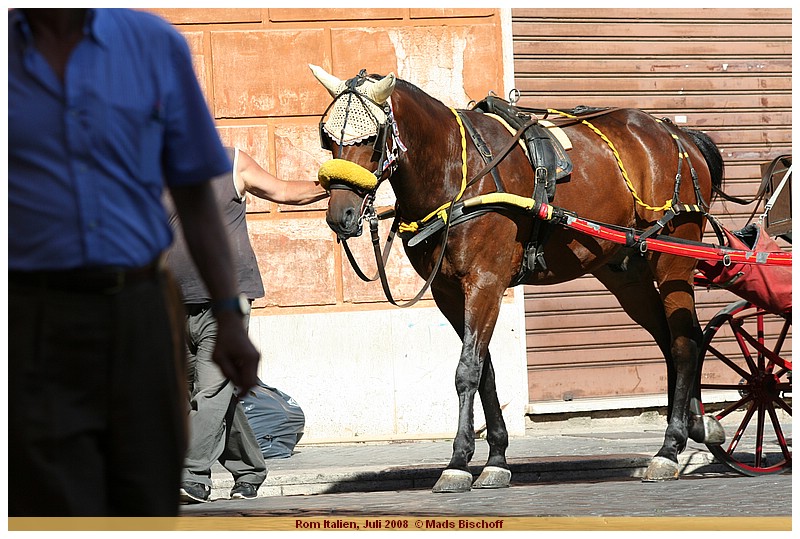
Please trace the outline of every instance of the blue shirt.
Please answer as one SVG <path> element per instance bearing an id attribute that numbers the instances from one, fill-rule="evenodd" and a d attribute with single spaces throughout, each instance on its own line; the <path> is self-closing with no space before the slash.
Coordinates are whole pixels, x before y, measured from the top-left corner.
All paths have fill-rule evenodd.
<path id="1" fill-rule="evenodd" d="M 193 71 L 190 51 L 183 37 L 164 20 L 144 12 L 114 9 L 88 11 L 83 38 L 69 56 L 63 83 L 35 47 L 31 31 L 22 10 L 9 11 L 9 270 L 50 270 L 97 266 L 139 267 L 152 261 L 172 242 L 172 234 L 161 199 L 164 186 L 182 186 L 202 182 L 232 169 Z"/>

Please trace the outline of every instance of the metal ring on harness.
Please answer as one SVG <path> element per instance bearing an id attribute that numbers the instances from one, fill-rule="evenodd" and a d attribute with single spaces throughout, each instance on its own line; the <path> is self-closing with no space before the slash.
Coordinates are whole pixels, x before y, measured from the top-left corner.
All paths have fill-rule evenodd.
<path id="1" fill-rule="evenodd" d="M 731 266 L 732 262 L 729 255 L 727 254 L 725 254 L 722 259 L 722 260 L 724 267 L 728 267 Z"/>
<path id="2" fill-rule="evenodd" d="M 378 220 L 373 204 L 375 196 L 374 197 L 374 192 L 369 192 L 364 198 L 361 205 L 359 218 L 358 219 L 358 225 L 360 228 L 365 220 L 369 221 L 371 228 L 373 225 L 373 220 L 376 224 Z"/>
<path id="3" fill-rule="evenodd" d="M 646 253 L 648 249 L 646 240 L 644 240 L 639 243 L 639 250 L 641 254 L 645 254 Z"/>

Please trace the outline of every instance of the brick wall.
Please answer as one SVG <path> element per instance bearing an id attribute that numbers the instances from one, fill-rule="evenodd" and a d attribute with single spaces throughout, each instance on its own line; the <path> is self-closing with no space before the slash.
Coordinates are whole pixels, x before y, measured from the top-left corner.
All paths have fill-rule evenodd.
<path id="1" fill-rule="evenodd" d="M 370 73 L 395 73 L 451 106 L 465 107 L 471 99 L 482 99 L 491 89 L 502 94 L 504 74 L 500 9 L 328 9 L 246 8 L 242 9 L 152 9 L 178 27 L 190 44 L 198 76 L 224 142 L 247 151 L 264 167 L 284 180 L 314 179 L 319 166 L 331 156 L 319 147 L 318 121 L 331 98 L 307 68 L 310 62 L 345 80 L 364 68 Z M 352 272 L 324 218 L 326 201 L 299 207 L 283 206 L 250 197 L 248 221 L 267 295 L 256 302 L 254 315 L 299 312 L 358 310 L 387 306 L 379 283 L 364 284 Z M 399 244 L 390 259 L 389 278 L 396 299 L 412 298 L 422 283 L 406 261 Z M 367 239 L 350 244 L 367 273 L 375 266 Z M 394 203 L 388 182 L 379 195 L 378 204 Z"/>

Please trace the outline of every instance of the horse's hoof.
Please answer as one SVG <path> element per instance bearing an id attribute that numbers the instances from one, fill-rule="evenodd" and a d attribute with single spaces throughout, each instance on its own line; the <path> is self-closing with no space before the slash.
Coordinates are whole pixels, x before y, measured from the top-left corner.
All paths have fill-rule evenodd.
<path id="1" fill-rule="evenodd" d="M 709 445 L 720 445 L 725 442 L 726 437 L 724 429 L 720 423 L 715 417 L 708 415 L 703 415 L 703 426 L 705 435 L 702 442 Z"/>
<path id="2" fill-rule="evenodd" d="M 688 432 L 691 439 L 698 443 L 709 445 L 719 445 L 725 442 L 725 430 L 716 418 L 707 414 L 703 415 L 694 415 L 691 420 Z"/>
<path id="3" fill-rule="evenodd" d="M 472 480 L 472 474 L 466 471 L 454 469 L 447 469 L 442 472 L 440 478 L 431 490 L 435 493 L 460 492 L 467 492 L 471 490 Z"/>
<path id="4" fill-rule="evenodd" d="M 679 468 L 677 463 L 667 458 L 658 456 L 653 458 L 644 475 L 641 481 L 648 482 L 656 482 L 672 480 L 677 480 L 679 477 Z"/>
<path id="5" fill-rule="evenodd" d="M 483 470 L 478 479 L 473 483 L 472 487 L 478 489 L 493 489 L 510 487 L 511 471 L 507 469 L 494 466 L 486 466 Z"/>

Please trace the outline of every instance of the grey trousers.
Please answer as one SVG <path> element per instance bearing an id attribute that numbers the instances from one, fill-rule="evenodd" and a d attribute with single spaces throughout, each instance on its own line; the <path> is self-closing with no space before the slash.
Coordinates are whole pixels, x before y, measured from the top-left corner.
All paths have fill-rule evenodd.
<path id="1" fill-rule="evenodd" d="M 211 467 L 217 460 L 230 472 L 236 482 L 247 482 L 258 487 L 265 481 L 267 473 L 265 460 L 240 402 L 234 394 L 234 386 L 223 374 L 212 358 L 217 332 L 216 322 L 210 309 L 187 306 L 186 329 L 187 359 L 187 372 L 189 384 L 189 408 L 188 417 L 189 443 L 184 464 L 183 481 L 190 481 L 211 486 Z M 249 315 L 245 315 L 244 324 L 249 324 Z"/>

